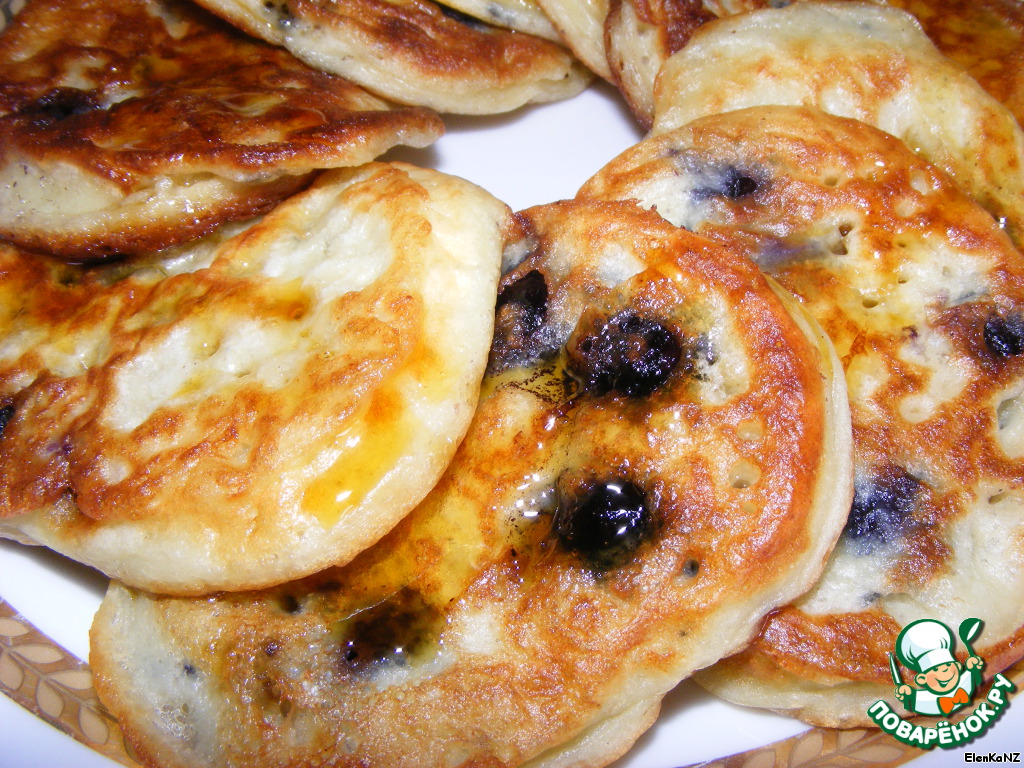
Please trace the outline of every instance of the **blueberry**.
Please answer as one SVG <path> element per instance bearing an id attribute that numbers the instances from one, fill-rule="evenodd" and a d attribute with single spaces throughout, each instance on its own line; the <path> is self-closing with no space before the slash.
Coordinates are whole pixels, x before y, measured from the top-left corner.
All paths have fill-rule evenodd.
<path id="1" fill-rule="evenodd" d="M 856 484 L 853 503 L 843 534 L 846 539 L 855 543 L 858 553 L 870 554 L 882 546 L 897 542 L 914 524 L 914 513 L 918 497 L 923 488 L 922 484 L 900 468 Z"/>
<path id="2" fill-rule="evenodd" d="M 553 529 L 561 546 L 577 555 L 597 570 L 606 570 L 623 564 L 629 560 L 633 553 L 653 532 L 653 516 L 648 499 L 639 487 L 627 479 L 614 478 L 602 481 L 567 482 L 561 479 L 558 485 L 558 501 L 553 521 Z"/>
<path id="3" fill-rule="evenodd" d="M 0 436 L 2 436 L 5 429 L 8 424 L 13 417 L 15 410 L 13 405 L 6 405 L 0 409 Z"/>
<path id="4" fill-rule="evenodd" d="M 983 334 L 985 343 L 990 352 L 997 357 L 1004 358 L 1020 355 L 1024 350 L 1024 316 L 1016 313 L 1007 317 L 996 315 L 990 317 L 985 324 Z"/>
<path id="5" fill-rule="evenodd" d="M 611 317 L 584 320 L 567 347 L 570 373 L 581 381 L 585 390 L 598 395 L 612 392 L 634 397 L 648 395 L 664 384 L 683 358 L 683 346 L 677 334 L 665 324 L 655 319 L 642 317 L 631 310 L 626 310 Z"/>
<path id="6" fill-rule="evenodd" d="M 537 336 L 547 316 L 548 288 L 543 274 L 537 270 L 531 270 L 502 287 L 497 297 L 494 336 L 489 367 L 492 372 L 499 371 L 511 366 L 527 364 L 537 357 L 543 345 Z"/>

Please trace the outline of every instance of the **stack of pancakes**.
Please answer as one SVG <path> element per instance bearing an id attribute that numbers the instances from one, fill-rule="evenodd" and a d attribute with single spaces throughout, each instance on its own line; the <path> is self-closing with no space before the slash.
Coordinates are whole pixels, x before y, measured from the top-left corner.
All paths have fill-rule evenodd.
<path id="1" fill-rule="evenodd" d="M 623 754 L 656 718 L 664 695 L 689 676 L 722 697 L 832 727 L 865 726 L 871 701 L 893 697 L 888 658 L 901 627 L 919 618 L 984 621 L 976 647 L 990 676 L 1024 656 L 1024 190 L 1024 139 L 1014 110 L 1021 8 L 995 1 L 963 8 L 955 37 L 927 4 L 669 2 L 436 4 L 427 0 L 135 1 L 75 4 L 32 0 L 0 42 L 0 536 L 49 547 L 106 573 L 112 582 L 91 630 L 91 661 L 97 690 L 144 762 L 154 765 L 602 766 Z M 393 145 L 426 146 L 444 131 L 441 113 L 490 114 L 578 93 L 593 75 L 611 80 L 649 136 L 596 172 L 575 197 L 515 212 L 487 191 L 453 176 L 378 157 Z M 969 59 L 965 42 L 994 29 L 1017 42 Z"/>

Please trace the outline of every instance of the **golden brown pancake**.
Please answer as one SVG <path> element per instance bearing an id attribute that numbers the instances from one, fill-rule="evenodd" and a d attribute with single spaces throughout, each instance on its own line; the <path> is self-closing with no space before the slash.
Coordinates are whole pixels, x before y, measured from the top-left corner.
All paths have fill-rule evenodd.
<path id="1" fill-rule="evenodd" d="M 733 701 L 788 712 L 815 724 L 837 727 L 872 724 L 866 710 L 879 697 L 895 702 L 887 657 L 902 626 L 918 618 L 933 617 L 953 627 L 969 616 L 983 619 L 985 629 L 973 645 L 991 675 L 1024 653 L 1024 344 L 1024 260 L 1001 229 L 944 174 L 893 137 L 866 124 L 807 108 L 759 107 L 708 117 L 646 140 L 616 158 L 580 191 L 584 198 L 633 199 L 672 222 L 748 252 L 759 265 L 798 296 L 831 337 L 845 369 L 854 429 L 855 496 L 846 528 L 818 585 L 808 594 L 772 616 L 750 649 L 697 677 L 703 685 Z"/>
<path id="2" fill-rule="evenodd" d="M 100 695 L 142 754 L 160 766 L 270 766 L 317 764 L 375 766 L 599 766 L 621 755 L 657 715 L 660 699 L 679 679 L 749 641 L 766 613 L 813 582 L 849 508 L 850 431 L 842 377 L 828 341 L 789 296 L 773 288 L 751 262 L 629 204 L 565 202 L 526 210 L 498 294 L 496 331 L 481 403 L 466 439 L 438 486 L 390 535 L 347 566 L 267 590 L 205 599 L 168 599 L 112 585 L 93 626 L 91 663 Z"/>
<path id="3" fill-rule="evenodd" d="M 283 51 L 245 37 L 207 13 L 177 0 L 90 0 L 74 3 L 33 0 L 0 36 L 0 236 L 22 246 L 80 260 L 155 250 L 207 233 L 220 222 L 252 217 L 308 183 L 312 170 L 365 163 L 398 143 L 424 147 L 444 132 L 439 117 L 425 110 L 395 109 L 347 81 L 313 70 Z"/>
<path id="4" fill-rule="evenodd" d="M 490 343 L 495 292 L 509 210 L 488 193 L 460 179 L 403 165 L 372 164 L 326 173 L 311 187 L 235 234 L 224 233 L 137 261 L 96 268 L 73 267 L 8 247 L 1 250 L 0 313 L 0 535 L 49 547 L 133 585 L 162 592 L 191 594 L 269 585 L 348 560 L 392 528 L 434 485 L 469 425 Z"/>
<path id="5" fill-rule="evenodd" d="M 927 160 L 950 174 L 967 192 L 1005 226 L 1019 247 L 1024 240 L 1024 133 L 1011 112 L 983 90 L 965 70 L 939 53 L 911 16 L 901 10 L 868 3 L 796 3 L 784 8 L 755 11 L 714 21 L 699 27 L 684 49 L 671 57 L 662 68 L 655 94 L 655 133 L 668 130 L 702 116 L 766 103 L 812 106 L 834 114 L 859 119 L 897 136 Z"/>
<path id="6" fill-rule="evenodd" d="M 347 78 L 398 103 L 431 107 L 444 113 L 487 114 L 509 111 L 528 103 L 552 101 L 578 94 L 590 80 L 589 74 L 563 47 L 545 39 L 496 27 L 427 0 L 276 0 L 200 0 L 203 5 L 253 35 L 283 47 L 311 65 Z"/>
<path id="7" fill-rule="evenodd" d="M 962 64 L 987 91 L 1011 110 L 1020 122 L 1024 121 L 1024 6 L 1018 0 L 884 0 L 883 4 L 902 9 L 914 15 L 937 48 L 946 56 Z M 777 0 L 707 0 L 705 5 L 718 16 L 771 7 L 777 8 L 788 3 Z"/>

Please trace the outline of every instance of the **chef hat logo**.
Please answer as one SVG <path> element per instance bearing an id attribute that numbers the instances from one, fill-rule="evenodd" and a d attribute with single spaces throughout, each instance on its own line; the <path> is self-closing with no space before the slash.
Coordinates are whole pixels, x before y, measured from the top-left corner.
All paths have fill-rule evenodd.
<path id="1" fill-rule="evenodd" d="M 899 634 L 896 644 L 896 652 L 901 662 L 909 669 L 922 673 L 940 665 L 955 662 L 953 651 L 955 642 L 953 632 L 942 623 L 929 619 L 922 619 L 908 624 Z"/>

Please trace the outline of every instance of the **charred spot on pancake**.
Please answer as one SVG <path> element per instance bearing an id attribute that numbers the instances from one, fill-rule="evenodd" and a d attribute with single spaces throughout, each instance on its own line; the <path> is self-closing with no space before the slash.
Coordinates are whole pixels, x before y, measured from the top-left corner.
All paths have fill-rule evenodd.
<path id="1" fill-rule="evenodd" d="M 10 404 L 0 407 L 0 437 L 2 437 L 5 430 L 10 421 L 13 417 L 15 412 L 14 406 Z"/>
<path id="2" fill-rule="evenodd" d="M 994 315 L 987 320 L 984 326 L 983 337 L 987 348 L 996 358 L 1004 358 L 1013 357 L 1024 353 L 1024 317 L 1020 314 L 1013 314 L 1008 316 Z"/>
<path id="3" fill-rule="evenodd" d="M 626 564 L 641 544 L 652 536 L 656 527 L 653 505 L 647 494 L 630 479 L 618 476 L 602 479 L 586 474 L 565 473 L 556 484 L 556 507 L 552 522 L 552 529 L 560 545 L 580 558 L 595 570 L 604 571 Z"/>
<path id="4" fill-rule="evenodd" d="M 900 468 L 895 468 L 855 484 L 854 501 L 842 536 L 854 544 L 859 554 L 870 554 L 885 545 L 895 543 L 907 534 L 914 523 L 914 513 L 919 495 L 923 488 L 922 483 Z"/>
<path id="5" fill-rule="evenodd" d="M 357 614 L 345 622 L 340 646 L 342 667 L 357 674 L 364 674 L 387 664 L 406 664 L 413 658 L 435 648 L 440 632 L 441 613 L 423 601 L 418 592 L 404 588 L 386 600 Z"/>
<path id="6" fill-rule="evenodd" d="M 22 106 L 19 112 L 24 115 L 30 116 L 36 123 L 42 124 L 60 121 L 75 115 L 87 113 L 101 108 L 91 93 L 78 88 L 58 87 L 49 91 L 33 101 Z"/>
<path id="7" fill-rule="evenodd" d="M 542 345 L 537 336 L 547 316 L 548 288 L 544 275 L 538 270 L 533 269 L 503 285 L 499 291 L 496 303 L 495 330 L 489 367 L 493 371 L 499 371 L 512 366 L 522 365 L 533 360 L 539 355 Z"/>
<path id="8" fill-rule="evenodd" d="M 584 316 L 566 347 L 569 371 L 580 381 L 587 392 L 600 395 L 612 392 L 634 397 L 649 395 L 666 382 L 683 358 L 684 346 L 676 330 L 655 318 L 641 316 L 628 308 L 610 317 L 591 314 Z"/>

